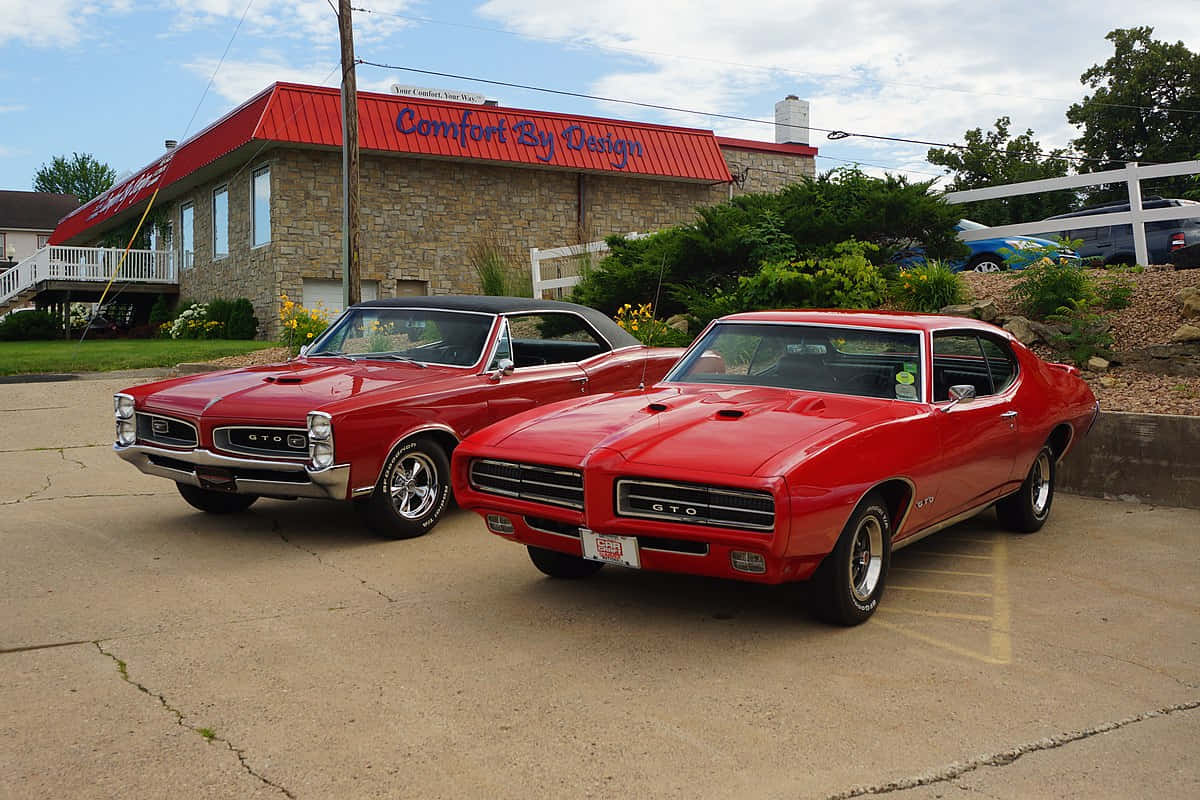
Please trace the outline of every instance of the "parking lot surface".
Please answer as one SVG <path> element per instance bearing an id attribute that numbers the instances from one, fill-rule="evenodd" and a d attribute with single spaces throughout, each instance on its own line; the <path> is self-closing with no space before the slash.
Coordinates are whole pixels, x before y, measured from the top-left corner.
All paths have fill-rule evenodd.
<path id="1" fill-rule="evenodd" d="M 990 512 L 896 553 L 883 606 L 870 622 L 853 630 L 826 627 L 807 616 L 798 587 L 763 587 L 608 568 L 587 582 L 552 581 L 534 569 L 522 549 L 489 535 L 477 517 L 454 510 L 431 535 L 408 541 L 387 541 L 370 534 L 346 504 L 260 500 L 247 514 L 219 517 L 193 511 L 168 482 L 140 474 L 112 454 L 111 396 L 119 380 L 5 385 L 0 436 L 0 798 L 189 798 L 738 797 L 757 798 L 1200 797 L 1200 558 L 1200 512 L 1059 496 L 1047 527 L 1029 537 L 1002 533 Z"/>

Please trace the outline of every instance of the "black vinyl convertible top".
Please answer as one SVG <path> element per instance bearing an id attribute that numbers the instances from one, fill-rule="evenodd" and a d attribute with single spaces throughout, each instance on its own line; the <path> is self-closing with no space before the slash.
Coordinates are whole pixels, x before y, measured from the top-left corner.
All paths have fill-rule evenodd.
<path id="1" fill-rule="evenodd" d="M 609 317 L 593 308 L 562 301 L 526 298 L 467 295 L 438 295 L 390 298 L 361 302 L 354 307 L 415 308 L 473 312 L 493 314 L 510 314 L 540 312 L 568 312 L 580 315 L 616 349 L 639 344 L 638 340 L 618 325 Z"/>

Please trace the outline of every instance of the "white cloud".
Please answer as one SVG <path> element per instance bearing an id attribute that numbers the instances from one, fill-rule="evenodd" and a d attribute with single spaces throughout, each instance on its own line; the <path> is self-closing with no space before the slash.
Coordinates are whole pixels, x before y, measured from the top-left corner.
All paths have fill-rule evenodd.
<path id="1" fill-rule="evenodd" d="M 25 111 L 28 106 L 21 104 L 10 104 L 8 105 L 0 105 L 0 113 L 12 113 Z"/>
<path id="2" fill-rule="evenodd" d="M 12 42 L 40 47 L 63 48 L 74 45 L 89 34 L 94 23 L 108 14 L 118 14 L 130 11 L 130 0 L 29 0 L 0 0 L 0 46 Z"/>
<path id="3" fill-rule="evenodd" d="M 738 116 L 770 118 L 775 97 L 794 92 L 811 101 L 813 126 L 945 142 L 960 141 L 967 128 L 990 128 L 998 117 L 1008 115 L 1016 133 L 1031 127 L 1045 147 L 1065 146 L 1076 133 L 1065 121 L 1066 108 L 1085 94 L 1078 75 L 1112 55 L 1112 45 L 1103 38 L 1113 28 L 1152 24 L 1157 38 L 1183 41 L 1200 51 L 1200 20 L 1194 0 L 1163 0 L 1136 6 L 1121 0 L 1060 0 L 1056 3 L 1014 2 L 964 5 L 960 0 L 759 0 L 752 4 L 712 0 L 607 0 L 603 4 L 550 0 L 487 0 L 476 11 L 490 23 L 530 37 L 549 37 L 620 50 L 620 65 L 594 79 L 586 92 Z M 864 159 L 937 174 L 941 170 L 923 161 L 927 147 L 859 138 L 831 142 L 815 131 L 811 142 L 830 154 L 865 151 Z M 767 140 L 774 134 L 769 126 L 676 113 L 661 113 L 667 122 L 712 127 L 720 134 Z M 612 107 L 612 113 L 646 119 L 655 113 L 625 105 Z"/>
<path id="4" fill-rule="evenodd" d="M 225 26 L 236 23 L 245 14 L 244 30 L 252 34 L 307 40 L 315 46 L 336 52 L 339 46 L 337 17 L 328 0 L 257 0 L 247 8 L 247 0 L 169 0 L 177 15 L 173 25 L 178 30 L 189 30 L 199 26 L 213 24 Z M 412 0 L 364 0 L 353 5 L 371 8 L 371 13 L 353 13 L 354 36 L 356 43 L 374 41 L 407 27 L 412 23 L 401 15 L 412 4 Z"/>

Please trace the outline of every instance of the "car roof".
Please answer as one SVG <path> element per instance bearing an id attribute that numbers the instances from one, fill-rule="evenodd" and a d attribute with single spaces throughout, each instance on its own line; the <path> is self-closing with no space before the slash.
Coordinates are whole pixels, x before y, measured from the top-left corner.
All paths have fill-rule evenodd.
<path id="1" fill-rule="evenodd" d="M 833 325 L 848 327 L 885 328 L 901 331 L 930 331 L 948 328 L 981 330 L 1011 338 L 1007 332 L 997 326 L 971 318 L 937 314 L 860 310 L 851 311 L 829 310 L 774 310 L 734 314 L 721 318 L 726 321 Z"/>
<path id="2" fill-rule="evenodd" d="M 639 341 L 610 318 L 596 309 L 563 301 L 529 298 L 469 295 L 439 295 L 433 296 L 398 297 L 360 302 L 354 307 L 416 308 L 496 314 L 506 314 L 544 312 L 566 312 L 580 315 L 615 348 L 638 345 Z"/>

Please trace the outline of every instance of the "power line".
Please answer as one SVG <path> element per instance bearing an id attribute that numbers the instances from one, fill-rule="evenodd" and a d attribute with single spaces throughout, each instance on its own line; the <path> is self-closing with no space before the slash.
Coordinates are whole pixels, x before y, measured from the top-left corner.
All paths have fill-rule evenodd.
<path id="1" fill-rule="evenodd" d="M 800 71 L 784 67 L 771 67 L 755 64 L 610 45 L 584 40 L 574 40 L 530 34 L 498 28 L 357 7 L 352 7 L 351 11 L 398 18 L 410 21 L 504 35 L 535 41 L 643 56 L 650 56 L 741 68 L 800 77 L 828 79 L 832 78 L 861 80 L 870 83 L 965 94 L 973 96 L 987 96 L 1033 100 L 1044 102 L 1073 103 L 1073 99 L 983 91 L 972 89 L 868 78 L 852 73 L 824 73 Z M 1093 101 L 1094 105 L 1135 110 L 1191 114 L 1200 114 L 1200 109 L 1192 109 L 1163 106 L 1146 106 Z"/>
<path id="2" fill-rule="evenodd" d="M 704 111 L 652 103 L 593 95 L 584 93 L 516 83 L 376 62 L 364 59 L 356 59 L 356 63 L 379 68 L 410 72 L 439 77 L 590 100 L 628 105 L 658 110 L 768 125 L 778 125 L 775 121 L 743 116 Z M 836 140 L 853 136 L 861 138 L 960 150 L 969 150 L 968 146 L 964 145 L 911 138 L 798 125 L 786 125 L 791 128 L 826 133 L 828 138 Z M 1036 149 L 1036 154 L 1049 158 L 1058 158 L 1071 161 L 1108 163 L 1108 159 L 1050 153 Z M 993 152 L 1003 152 L 1001 148 L 987 148 Z"/>

